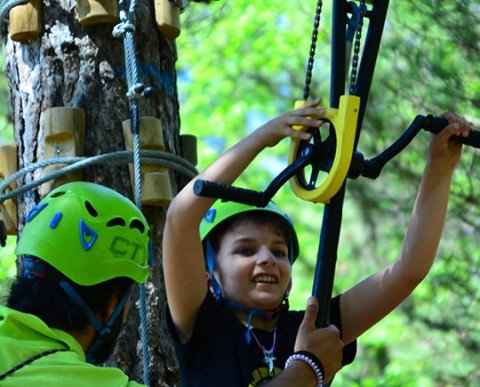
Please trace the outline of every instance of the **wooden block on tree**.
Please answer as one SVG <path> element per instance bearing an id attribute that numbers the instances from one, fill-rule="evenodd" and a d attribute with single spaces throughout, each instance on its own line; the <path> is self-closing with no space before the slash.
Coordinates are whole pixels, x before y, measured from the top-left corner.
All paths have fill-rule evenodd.
<path id="1" fill-rule="evenodd" d="M 61 107 L 48 108 L 43 112 L 41 124 L 44 132 L 44 147 L 42 160 L 67 157 L 82 156 L 84 151 L 84 141 L 86 120 L 85 111 L 79 108 Z M 81 170 L 67 174 L 43 184 L 40 189 L 40 193 L 43 197 L 53 189 L 61 185 L 71 181 L 78 181 L 83 179 L 83 173 Z M 54 164 L 46 167 L 43 170 L 42 176 L 52 173 L 68 164 Z"/>
<path id="2" fill-rule="evenodd" d="M 77 0 L 77 8 L 79 20 L 82 25 L 87 26 L 98 24 L 116 24 L 119 20 L 119 15 L 117 1 L 115 0 Z"/>
<path id="3" fill-rule="evenodd" d="M 142 204 L 146 205 L 167 207 L 173 197 L 168 169 L 159 165 L 149 164 L 141 164 L 142 177 L 141 181 L 142 187 Z M 157 117 L 140 117 L 139 138 L 140 136 L 140 149 L 145 150 L 153 150 L 164 151 L 165 149 L 161 122 Z M 130 126 L 132 121 L 127 120 L 122 123 L 126 147 L 129 151 L 133 149 L 133 137 Z M 134 184 L 134 173 L 133 164 L 129 165 L 132 184 Z"/>
<path id="4" fill-rule="evenodd" d="M 169 40 L 173 40 L 180 35 L 180 10 L 179 6 L 168 0 L 154 0 L 155 12 L 155 18 L 157 27 L 162 34 Z"/>
<path id="5" fill-rule="evenodd" d="M 158 118 L 149 116 L 140 117 L 140 125 L 139 129 L 140 137 L 140 148 L 144 149 L 164 151 L 165 149 L 161 122 Z M 125 120 L 122 124 L 126 148 L 130 150 L 133 148 L 133 138 L 131 130 L 131 120 Z"/>
<path id="6" fill-rule="evenodd" d="M 15 145 L 5 145 L 0 147 L 0 178 L 5 179 L 17 171 L 17 149 Z M 17 212 L 16 203 L 13 199 L 9 199 L 0 204 L 0 218 L 4 223 L 6 229 L 7 235 L 16 235 L 17 229 Z M 13 190 L 17 188 L 17 182 L 12 182 L 8 187 Z"/>
<path id="7" fill-rule="evenodd" d="M 143 174 L 142 185 L 142 204 L 147 205 L 154 206 L 167 207 L 173 198 L 170 179 L 167 169 L 162 171 L 154 171 Z"/>
<path id="8" fill-rule="evenodd" d="M 41 0 L 31 0 L 25 4 L 17 5 L 10 10 L 9 17 L 9 35 L 12 40 L 20 42 L 28 42 L 37 38 L 42 33 L 42 10 L 43 6 Z"/>

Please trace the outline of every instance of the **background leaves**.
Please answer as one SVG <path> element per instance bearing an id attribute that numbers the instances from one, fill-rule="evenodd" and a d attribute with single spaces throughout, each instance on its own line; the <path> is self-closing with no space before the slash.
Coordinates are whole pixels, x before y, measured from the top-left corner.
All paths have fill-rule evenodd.
<path id="1" fill-rule="evenodd" d="M 302 0 L 236 1 L 223 0 L 191 5 L 182 16 L 183 30 L 177 41 L 178 60 L 177 67 L 182 132 L 197 135 L 199 142 L 199 169 L 203 168 L 222 152 L 265 121 L 293 107 L 294 101 L 302 95 L 315 6 L 315 2 Z M 447 222 L 436 262 L 429 276 L 398 309 L 361 337 L 356 361 L 335 378 L 335 384 L 354 386 L 434 386 L 438 385 L 465 386 L 480 385 L 480 274 L 479 227 L 480 223 L 478 150 L 465 148 L 461 164 L 456 170 Z M 480 70 L 478 66 L 480 34 L 480 2 L 471 0 L 437 0 L 428 2 L 391 1 L 359 145 L 359 149 L 368 159 L 376 155 L 397 139 L 417 114 L 440 114 L 444 111 L 451 111 L 464 115 L 480 129 Z M 421 132 L 406 149 L 386 166 L 377 180 L 358 179 L 348 181 L 334 291 L 337 295 L 397 257 L 425 163 L 430 134 Z M 323 207 L 299 200 L 286 185 L 275 197 L 275 202 L 294 217 L 302 247 L 301 255 L 294 268 L 294 285 L 291 300 L 293 309 L 303 308 L 311 291 Z M 287 141 L 264 152 L 235 184 L 261 191 L 287 164 Z M 331 2 L 324 2 L 311 95 L 321 97 L 328 104 L 330 68 L 330 32 Z M 0 282 L 5 290 L 6 279 L 14 273 L 12 253 L 13 243 L 9 238 L 9 249 L 0 249 Z M 7 101 L 3 102 L 0 113 L 0 144 L 13 140 L 8 125 Z M 0 95 L 6 96 L 6 84 L 1 82 Z"/>

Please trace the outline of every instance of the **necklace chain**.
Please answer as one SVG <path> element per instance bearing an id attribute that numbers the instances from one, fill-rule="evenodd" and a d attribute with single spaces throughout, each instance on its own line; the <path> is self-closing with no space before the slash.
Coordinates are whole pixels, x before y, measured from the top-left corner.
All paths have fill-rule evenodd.
<path id="1" fill-rule="evenodd" d="M 274 355 L 276 340 L 276 327 L 275 327 L 272 346 L 268 349 L 263 345 L 260 342 L 251 328 L 251 331 L 252 335 L 256 342 L 259 348 L 262 350 L 263 354 L 263 361 L 268 367 L 269 372 L 270 374 L 273 370 L 274 366 L 274 362 L 276 359 Z"/>

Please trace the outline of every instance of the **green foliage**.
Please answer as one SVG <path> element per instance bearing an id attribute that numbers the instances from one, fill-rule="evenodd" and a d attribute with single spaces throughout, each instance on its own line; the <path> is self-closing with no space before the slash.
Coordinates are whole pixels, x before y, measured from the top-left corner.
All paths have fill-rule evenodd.
<path id="1" fill-rule="evenodd" d="M 182 132 L 198 135 L 200 170 L 221 152 L 267 120 L 291 108 L 302 95 L 313 21 L 315 2 L 274 0 L 266 1 L 213 1 L 207 6 L 189 6 L 183 16 L 184 29 L 177 41 L 179 90 L 181 106 Z M 480 175 L 477 150 L 466 148 L 453 183 L 448 219 L 436 262 L 428 278 L 401 307 L 360 338 L 357 360 L 335 377 L 335 384 L 357 386 L 469 386 L 480 385 L 480 339 L 479 300 L 480 294 L 479 207 L 480 190 L 476 177 Z M 480 4 L 478 0 L 438 0 L 433 2 L 391 1 L 359 146 L 365 157 L 371 158 L 395 141 L 417 114 L 439 114 L 446 110 L 457 112 L 469 118 L 479 127 L 480 89 L 480 69 L 477 64 L 480 47 Z M 407 149 L 390 162 L 376 181 L 361 179 L 348 181 L 334 292 L 338 294 L 396 258 L 399 252 L 425 160 L 429 135 L 421 132 Z M 301 255 L 294 269 L 294 284 L 291 300 L 294 309 L 303 308 L 311 290 L 323 210 L 323 206 L 301 202 L 286 185 L 275 197 L 275 203 L 294 216 L 302 247 Z M 284 142 L 258 158 L 236 185 L 262 190 L 286 166 L 288 143 Z M 330 20 L 331 2 L 324 2 L 312 87 L 312 97 L 321 96 L 328 102 L 330 67 Z M 9 122 L 8 95 L 5 78 L 0 78 L 0 144 L 11 142 L 13 137 Z M 0 248 L 0 296 L 8 287 L 6 279 L 14 275 L 13 241 L 9 237 L 8 248 Z"/>
<path id="2" fill-rule="evenodd" d="M 297 0 L 258 2 L 239 0 L 215 2 L 206 7 L 189 7 L 184 17 L 184 29 L 178 41 L 179 90 L 181 101 L 182 131 L 194 134 L 199 137 L 200 169 L 209 164 L 217 155 L 263 122 L 291 108 L 302 95 L 315 3 Z M 395 386 L 478 385 L 480 381 L 479 320 L 480 272 L 478 188 L 479 165 L 473 162 L 479 152 L 467 147 L 454 179 L 448 220 L 436 262 L 430 276 L 401 307 L 361 337 L 356 362 L 341 372 L 334 380 L 338 385 Z M 479 1 L 440 0 L 433 2 L 391 2 L 359 146 L 367 159 L 375 156 L 396 140 L 417 114 L 439 114 L 445 111 L 459 112 L 478 125 L 480 101 L 480 71 L 477 65 L 480 38 Z M 381 176 L 375 181 L 360 179 L 348 181 L 334 292 L 338 294 L 398 257 L 427 153 L 429 134 L 421 132 L 407 148 L 384 168 Z M 311 291 L 323 206 L 300 202 L 286 186 L 275 197 L 276 203 L 294 216 L 302 247 L 301 255 L 295 266 L 291 303 L 294 308 L 303 308 Z M 328 100 L 330 68 L 330 20 L 331 2 L 324 2 L 311 94 Z M 286 164 L 287 143 L 268 151 L 256 160 L 236 185 L 263 190 Z"/>

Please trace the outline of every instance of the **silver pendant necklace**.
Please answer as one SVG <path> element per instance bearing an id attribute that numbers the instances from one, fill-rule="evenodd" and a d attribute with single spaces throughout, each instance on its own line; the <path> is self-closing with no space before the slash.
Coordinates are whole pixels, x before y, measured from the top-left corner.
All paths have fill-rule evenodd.
<path id="1" fill-rule="evenodd" d="M 276 329 L 275 327 L 273 338 L 273 343 L 269 350 L 263 345 L 260 342 L 253 331 L 253 328 L 251 331 L 252 335 L 254 338 L 259 348 L 262 350 L 263 354 L 263 362 L 268 366 L 268 370 L 270 374 L 273 370 L 274 366 L 274 362 L 276 359 L 274 355 L 276 339 Z"/>

